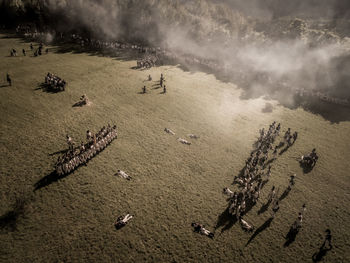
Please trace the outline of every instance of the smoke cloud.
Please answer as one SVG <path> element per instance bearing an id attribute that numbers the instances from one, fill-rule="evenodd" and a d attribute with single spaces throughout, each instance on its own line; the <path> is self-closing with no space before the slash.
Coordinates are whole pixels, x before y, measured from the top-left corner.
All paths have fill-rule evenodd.
<path id="1" fill-rule="evenodd" d="M 53 22 L 58 30 L 67 31 L 79 28 L 92 37 L 114 40 L 134 42 L 154 46 L 160 46 L 186 57 L 193 56 L 204 59 L 211 59 L 226 67 L 235 80 L 239 80 L 247 97 L 254 97 L 273 94 L 282 101 L 291 90 L 298 89 L 319 90 L 341 98 L 350 97 L 349 79 L 350 65 L 349 59 L 350 45 L 350 2 L 346 0 L 296 0 L 292 1 L 270 0 L 263 1 L 255 0 L 144 0 L 41 0 L 41 7 L 48 15 L 57 18 Z"/>

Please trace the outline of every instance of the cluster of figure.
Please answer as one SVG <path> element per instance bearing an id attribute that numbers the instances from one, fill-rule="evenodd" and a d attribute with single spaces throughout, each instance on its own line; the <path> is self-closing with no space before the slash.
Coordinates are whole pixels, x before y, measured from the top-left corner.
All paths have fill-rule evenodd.
<path id="1" fill-rule="evenodd" d="M 47 75 L 45 77 L 45 84 L 47 85 L 54 90 L 57 90 L 64 91 L 67 83 L 66 82 L 66 81 L 55 75 L 51 73 L 47 73 Z"/>
<path id="2" fill-rule="evenodd" d="M 84 94 L 79 98 L 81 99 L 72 106 L 82 106 L 87 105 L 89 104 L 89 100 L 87 96 Z"/>
<path id="3" fill-rule="evenodd" d="M 185 139 L 179 137 L 178 139 L 177 137 L 177 141 L 178 141 L 183 144 L 190 145 L 191 145 L 191 142 L 190 142 Z M 199 139 L 200 137 L 200 136 L 193 134 L 188 134 L 187 136 L 191 138 L 192 139 Z M 176 135 L 174 134 L 176 133 L 171 130 L 167 128 L 165 128 L 164 131 L 169 134 L 174 135 Z"/>
<path id="4" fill-rule="evenodd" d="M 159 83 L 160 87 L 164 88 L 163 89 L 163 94 L 166 94 L 167 90 L 165 84 L 164 86 L 165 78 L 163 74 L 162 72 L 161 75 Z M 147 93 L 147 89 L 145 85 L 144 85 L 142 89 L 142 93 L 145 94 Z M 152 78 L 150 74 L 148 77 L 148 81 L 152 81 Z"/>
<path id="5" fill-rule="evenodd" d="M 80 146 L 76 147 L 74 142 L 71 137 L 67 134 L 67 141 L 69 149 L 63 156 L 58 157 L 55 167 L 56 173 L 61 176 L 70 173 L 81 165 L 86 163 L 97 154 L 109 145 L 117 136 L 117 127 L 115 124 L 113 127 L 108 124 L 107 127 L 105 126 L 97 133 L 93 135 L 88 129 L 87 134 L 87 141 L 84 145 L 83 141 Z"/>
<path id="6" fill-rule="evenodd" d="M 153 55 L 149 55 L 137 61 L 137 68 L 145 68 L 147 69 L 157 65 L 158 59 L 158 57 Z"/>
<path id="7" fill-rule="evenodd" d="M 316 152 L 316 149 L 314 148 L 311 153 L 307 155 L 303 155 L 301 158 L 300 163 L 303 165 L 305 165 L 311 168 L 313 168 L 315 166 L 318 159 L 319 158 Z"/>
<path id="8" fill-rule="evenodd" d="M 234 192 L 227 188 L 223 189 L 224 194 L 229 195 L 229 214 L 236 217 L 240 222 L 243 229 L 247 231 L 253 231 L 254 227 L 244 220 L 243 217 L 247 210 L 247 207 L 255 205 L 259 199 L 263 185 L 268 182 L 271 174 L 271 165 L 267 164 L 277 159 L 277 147 L 273 147 L 276 138 L 279 134 L 281 129 L 280 123 L 278 124 L 274 121 L 266 132 L 264 128 L 259 131 L 260 135 L 256 143 L 255 142 L 256 148 L 251 153 L 249 157 L 246 161 L 246 163 L 239 176 L 234 177 L 234 183 L 239 184 L 240 192 Z M 268 204 L 275 200 L 276 195 L 277 195 L 275 187 L 273 185 L 268 197 Z M 278 202 L 275 202 L 273 211 L 274 209 L 277 213 L 278 207 Z M 290 128 L 286 133 L 285 138 L 290 135 Z M 272 152 L 271 160 L 269 158 L 269 153 Z"/>
<path id="9" fill-rule="evenodd" d="M 340 98 L 332 97 L 331 95 L 317 91 L 301 89 L 297 89 L 299 90 L 296 90 L 296 95 L 303 98 L 308 98 L 306 97 L 314 98 L 330 103 L 346 106 L 350 106 L 350 98 Z"/>
<path id="10" fill-rule="evenodd" d="M 285 133 L 284 138 L 284 143 L 288 144 L 287 145 L 287 147 L 289 147 L 294 144 L 298 136 L 298 133 L 295 131 L 292 135 L 290 127 L 289 129 L 288 127 L 288 129 Z"/>

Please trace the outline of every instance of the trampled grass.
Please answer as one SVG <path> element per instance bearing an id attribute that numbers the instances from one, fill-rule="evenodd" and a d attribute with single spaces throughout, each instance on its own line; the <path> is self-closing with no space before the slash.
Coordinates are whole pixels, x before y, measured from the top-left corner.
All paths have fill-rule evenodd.
<path id="1" fill-rule="evenodd" d="M 331 123 L 319 116 L 300 109 L 292 110 L 279 105 L 276 101 L 269 101 L 273 106 L 273 112 L 264 112 L 266 101 L 262 99 L 240 100 L 241 90 L 233 84 L 220 82 L 211 74 L 185 72 L 175 66 L 165 66 L 144 71 L 130 69 L 137 63 L 85 54 L 55 53 L 53 47 L 48 55 L 33 58 L 28 44 L 2 34 L 0 41 L 1 68 L 0 99 L 0 138 L 1 142 L 0 179 L 1 206 L 0 211 L 0 262 L 312 262 L 312 258 L 323 242 L 325 229 L 331 228 L 333 236 L 333 249 L 323 257 L 324 262 L 346 262 L 350 260 L 349 245 L 350 233 L 349 160 L 350 122 Z M 297 173 L 296 184 L 288 196 L 281 201 L 279 211 L 269 227 L 260 233 L 247 245 L 252 234 L 244 233 L 238 223 L 231 226 L 228 221 L 217 222 L 228 206 L 222 188 L 231 186 L 234 177 L 242 169 L 260 129 L 269 125 L 274 120 L 281 122 L 283 132 L 289 127 L 299 132 L 299 138 L 293 146 L 273 163 L 271 179 L 263 189 L 261 199 L 245 218 L 257 228 L 265 223 L 271 213 L 270 209 L 261 215 L 257 214 L 273 184 L 280 189 L 279 194 L 286 190 L 290 173 Z M 52 172 L 57 152 L 66 148 L 65 135 L 70 134 L 76 142 L 84 141 L 86 130 L 96 131 L 109 122 L 119 126 L 119 138 L 83 167 L 66 177 L 35 191 L 34 184 Z M 54 73 L 68 81 L 67 91 L 59 93 L 47 93 L 38 88 L 48 71 Z M 307 205 L 303 227 L 293 243 L 284 248 L 285 237 L 303 203 Z M 316 166 L 310 173 L 304 174 L 296 159 L 316 147 L 320 157 Z M 192 232 L 191 225 L 196 220 L 215 232 L 214 240 Z M 127 226 L 118 231 L 112 226 L 116 217 L 128 212 L 134 216 Z M 91 106 L 71 107 L 85 93 L 92 102 Z M 27 56 L 7 57 L 12 47 L 20 51 L 23 47 L 28 50 Z M 167 94 L 162 94 L 157 82 L 162 72 L 166 78 Z M 113 176 L 118 168 L 125 171 L 134 178 L 130 181 Z M 6 71 L 12 76 L 13 86 L 7 88 L 5 78 Z M 193 142 L 190 146 L 177 142 L 178 136 Z M 163 131 L 165 126 L 176 132 L 175 137 Z M 195 141 L 186 136 L 192 132 L 201 138 Z M 144 84 L 149 88 L 147 94 L 138 94 Z M 148 74 L 152 75 L 154 82 L 146 81 Z"/>

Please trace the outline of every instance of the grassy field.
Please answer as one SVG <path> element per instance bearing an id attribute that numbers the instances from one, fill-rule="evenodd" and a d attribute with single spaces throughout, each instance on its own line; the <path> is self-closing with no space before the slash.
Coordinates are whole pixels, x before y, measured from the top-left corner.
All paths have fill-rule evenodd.
<path id="1" fill-rule="evenodd" d="M 145 71 L 131 69 L 137 62 L 81 53 L 53 52 L 58 47 L 52 47 L 48 55 L 33 58 L 27 42 L 1 34 L 0 39 L 0 146 L 0 198 L 0 262 L 312 262 L 312 258 L 323 242 L 325 229 L 331 228 L 333 236 L 333 248 L 323 258 L 324 262 L 350 262 L 350 194 L 349 190 L 350 122 L 331 123 L 320 116 L 307 112 L 300 108 L 293 110 L 281 106 L 276 102 L 262 99 L 240 100 L 241 89 L 233 84 L 219 81 L 213 75 L 196 72 L 186 72 L 175 66 L 164 66 Z M 228 203 L 222 192 L 223 186 L 233 188 L 232 181 L 242 168 L 258 135 L 258 130 L 269 125 L 274 120 L 281 122 L 283 132 L 289 127 L 300 134 L 296 143 L 273 163 L 271 179 L 263 189 L 261 199 L 245 218 L 257 228 L 265 223 L 271 215 L 271 209 L 258 216 L 257 212 L 265 201 L 272 184 L 281 189 L 279 195 L 287 188 L 290 174 L 297 173 L 296 184 L 288 196 L 281 201 L 280 210 L 270 225 L 247 244 L 252 234 L 244 233 L 238 223 L 232 225 L 224 215 Z M 96 131 L 108 123 L 118 124 L 120 137 L 85 166 L 66 177 L 35 191 L 34 186 L 38 181 L 52 172 L 57 153 L 66 148 L 65 135 L 70 134 L 76 142 L 84 141 L 86 130 Z M 55 73 L 69 83 L 66 92 L 48 93 L 38 88 L 47 72 Z M 303 203 L 307 205 L 303 227 L 292 244 L 284 248 L 285 237 Z M 316 147 L 321 159 L 310 173 L 304 174 L 296 159 Z M 193 221 L 199 221 L 216 234 L 213 240 L 193 232 L 191 226 Z M 116 217 L 128 212 L 135 216 L 121 231 L 114 228 L 113 223 Z M 146 82 L 149 73 L 158 81 L 161 73 L 165 74 L 168 93 L 163 95 L 156 81 Z M 71 107 L 85 93 L 92 102 L 92 106 Z M 18 50 L 27 49 L 28 56 L 8 57 L 12 47 Z M 130 181 L 113 176 L 118 169 L 124 170 L 134 178 Z M 7 88 L 5 79 L 6 71 L 12 76 L 13 86 Z M 179 143 L 177 137 L 187 138 L 193 143 L 189 146 Z M 163 131 L 165 126 L 176 132 L 175 137 Z M 272 113 L 264 111 L 267 102 L 273 105 Z M 192 140 L 186 136 L 191 133 L 199 135 L 200 139 Z M 139 94 L 143 85 L 148 87 L 148 94 Z"/>

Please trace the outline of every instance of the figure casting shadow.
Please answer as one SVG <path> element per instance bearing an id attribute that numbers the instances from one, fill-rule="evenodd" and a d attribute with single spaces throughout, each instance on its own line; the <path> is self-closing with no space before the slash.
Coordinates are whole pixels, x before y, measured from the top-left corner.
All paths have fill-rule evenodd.
<path id="1" fill-rule="evenodd" d="M 260 227 L 256 229 L 254 233 L 248 241 L 246 245 L 245 246 L 249 245 L 249 244 L 255 237 L 266 229 L 269 228 L 274 218 L 272 217 L 271 217 L 263 223 Z"/>

